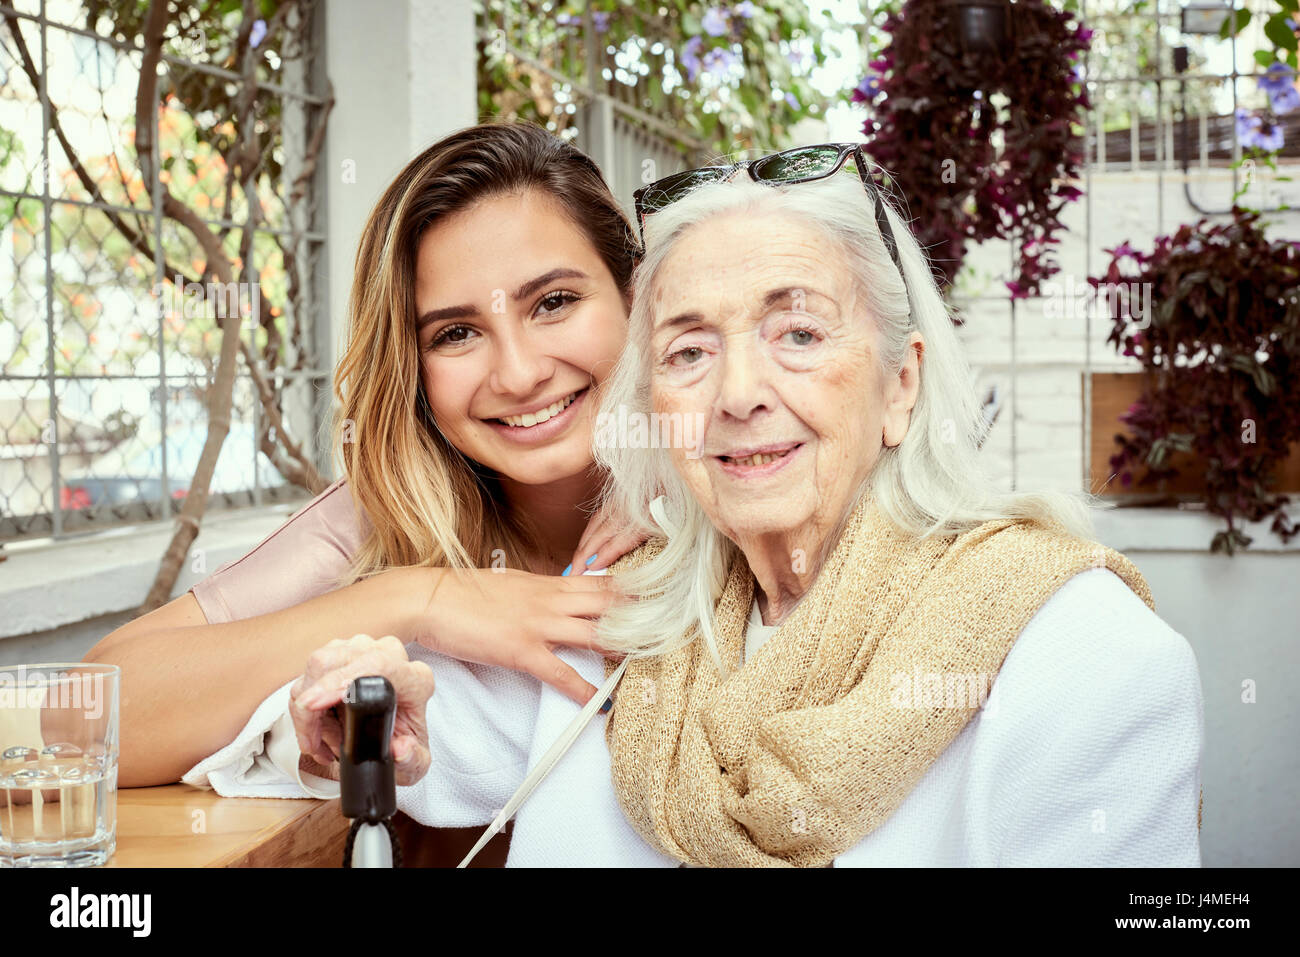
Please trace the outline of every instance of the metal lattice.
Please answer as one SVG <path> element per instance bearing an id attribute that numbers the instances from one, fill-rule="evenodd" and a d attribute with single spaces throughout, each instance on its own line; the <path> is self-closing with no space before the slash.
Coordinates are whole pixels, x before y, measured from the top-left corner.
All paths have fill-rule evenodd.
<path id="1" fill-rule="evenodd" d="M 318 439 L 329 389 L 317 360 L 314 319 L 327 315 L 315 157 L 329 108 L 319 11 L 311 0 L 297 0 L 213 14 L 212 5 L 172 6 L 163 38 L 153 126 L 157 180 L 137 155 L 135 129 L 146 11 L 138 4 L 26 0 L 0 8 L 0 538 L 66 535 L 115 523 L 164 519 L 178 511 L 207 433 L 207 397 L 216 369 L 222 284 L 194 230 L 209 230 L 233 269 L 231 290 L 249 305 L 230 428 L 210 488 L 212 509 L 303 497 L 307 491 L 289 484 L 268 456 L 281 445 L 268 420 L 281 419 L 284 433 L 322 473 L 328 469 L 328 451 Z M 274 394 L 268 406 L 259 393 L 258 378 Z M 164 207 L 164 187 L 183 212 Z"/>

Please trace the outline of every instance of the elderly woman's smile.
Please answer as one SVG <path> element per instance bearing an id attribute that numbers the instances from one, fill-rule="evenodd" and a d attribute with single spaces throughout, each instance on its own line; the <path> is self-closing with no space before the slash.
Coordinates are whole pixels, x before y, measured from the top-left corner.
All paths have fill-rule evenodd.
<path id="1" fill-rule="evenodd" d="M 897 445 L 906 432 L 914 383 L 884 374 L 876 355 L 874 325 L 841 250 L 823 232 L 787 215 L 757 219 L 734 214 L 715 217 L 690 228 L 675 245 L 659 272 L 652 336 L 652 404 L 659 414 L 702 415 L 706 426 L 698 457 L 675 448 L 675 464 L 715 527 L 742 546 L 752 563 L 755 551 L 770 556 L 774 573 L 766 583 L 762 569 L 755 569 L 759 582 L 786 591 L 774 579 L 789 576 L 793 554 L 814 555 L 847 513 L 885 445 Z"/>

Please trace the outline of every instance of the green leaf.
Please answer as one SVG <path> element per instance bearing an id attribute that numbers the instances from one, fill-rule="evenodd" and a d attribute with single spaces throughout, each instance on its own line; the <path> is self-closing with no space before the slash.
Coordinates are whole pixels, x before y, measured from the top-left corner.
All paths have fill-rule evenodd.
<path id="1" fill-rule="evenodd" d="M 1257 64 L 1266 69 L 1276 61 L 1276 55 L 1274 51 L 1268 50 L 1257 50 L 1254 54 L 1254 58 Z"/>
<path id="2" fill-rule="evenodd" d="M 1271 17 L 1265 22 L 1264 33 L 1277 47 L 1293 51 L 1297 50 L 1297 37 L 1294 31 L 1285 24 L 1286 15 L 1281 12 Z"/>
<path id="3" fill-rule="evenodd" d="M 1247 9 L 1236 10 L 1236 33 L 1240 34 L 1249 23 L 1253 14 Z M 1229 16 L 1224 19 L 1219 32 L 1220 38 L 1227 39 L 1234 33 L 1232 26 L 1233 17 Z"/>

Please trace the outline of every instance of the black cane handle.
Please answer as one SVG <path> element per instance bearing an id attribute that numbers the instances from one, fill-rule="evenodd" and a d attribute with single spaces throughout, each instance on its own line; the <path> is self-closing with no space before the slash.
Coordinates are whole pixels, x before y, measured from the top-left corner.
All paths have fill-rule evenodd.
<path id="1" fill-rule="evenodd" d="M 395 768 L 391 745 L 396 713 L 396 695 L 390 682 L 384 676 L 366 676 L 354 679 L 344 698 L 343 743 L 340 765 L 341 810 L 346 817 L 377 825 L 396 814 Z"/>

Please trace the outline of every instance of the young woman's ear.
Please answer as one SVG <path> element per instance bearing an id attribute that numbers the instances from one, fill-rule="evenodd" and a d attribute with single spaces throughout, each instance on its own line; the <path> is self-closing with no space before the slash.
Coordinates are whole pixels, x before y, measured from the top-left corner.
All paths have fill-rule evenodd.
<path id="1" fill-rule="evenodd" d="M 901 368 L 895 377 L 891 378 L 886 388 L 885 409 L 883 418 L 882 441 L 885 446 L 894 447 L 901 443 L 909 427 L 911 414 L 919 395 L 919 382 L 924 349 L 924 341 L 919 332 L 914 332 L 910 338 Z"/>

